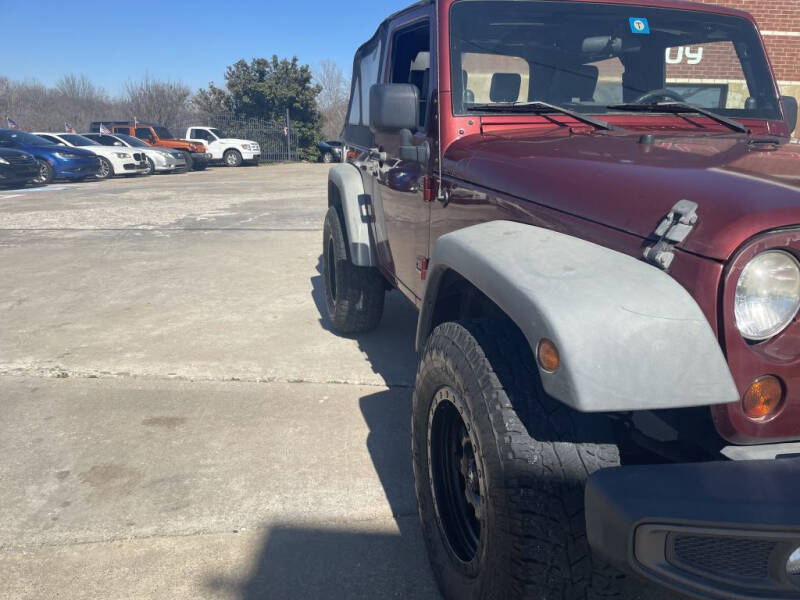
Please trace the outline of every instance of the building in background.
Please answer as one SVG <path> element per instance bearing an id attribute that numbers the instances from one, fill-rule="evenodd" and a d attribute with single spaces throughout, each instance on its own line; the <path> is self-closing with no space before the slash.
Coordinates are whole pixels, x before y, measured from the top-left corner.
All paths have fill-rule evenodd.
<path id="1" fill-rule="evenodd" d="M 781 94 L 795 96 L 800 102 L 800 1 L 796 0 L 699 0 L 708 4 L 722 5 L 745 10 L 754 16 L 762 33 L 772 65 L 780 87 Z"/>

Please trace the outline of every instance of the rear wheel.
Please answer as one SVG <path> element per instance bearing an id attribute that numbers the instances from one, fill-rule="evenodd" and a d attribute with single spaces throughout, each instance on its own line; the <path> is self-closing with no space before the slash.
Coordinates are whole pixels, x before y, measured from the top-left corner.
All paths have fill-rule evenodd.
<path id="1" fill-rule="evenodd" d="M 237 167 L 241 165 L 243 161 L 242 156 L 240 152 L 234 149 L 229 149 L 225 151 L 223 156 L 223 160 L 226 166 L 231 167 Z"/>
<path id="2" fill-rule="evenodd" d="M 418 368 L 413 399 L 412 434 L 413 463 L 418 507 L 430 560 L 442 594 L 449 600 L 530 599 L 587 599 L 619 597 L 621 574 L 591 557 L 586 537 L 583 501 L 585 480 L 595 470 L 620 464 L 611 426 L 605 418 L 581 415 L 543 394 L 528 341 L 513 324 L 501 321 L 476 320 L 439 325 L 429 339 Z"/>
<path id="3" fill-rule="evenodd" d="M 96 174 L 96 178 L 101 180 L 111 178 L 114 174 L 113 167 L 109 160 L 104 157 L 99 157 L 100 161 L 100 167 L 98 173 Z"/>
<path id="4" fill-rule="evenodd" d="M 34 183 L 42 185 L 43 184 L 48 184 L 53 181 L 54 175 L 54 170 L 52 166 L 46 161 L 42 159 L 36 159 L 39 167 L 39 173 L 33 180 Z"/>
<path id="5" fill-rule="evenodd" d="M 383 277 L 375 267 L 360 267 L 352 264 L 347 251 L 346 235 L 341 223 L 339 213 L 335 207 L 330 207 L 325 218 L 323 234 L 323 275 L 325 290 L 325 300 L 328 316 L 335 331 L 346 334 L 368 331 L 377 327 L 382 315 L 385 296 L 385 286 Z"/>

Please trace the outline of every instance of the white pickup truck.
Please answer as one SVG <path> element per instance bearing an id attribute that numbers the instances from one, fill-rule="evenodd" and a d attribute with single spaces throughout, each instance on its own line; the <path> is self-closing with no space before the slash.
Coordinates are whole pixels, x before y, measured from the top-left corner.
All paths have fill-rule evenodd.
<path id="1" fill-rule="evenodd" d="M 186 130 L 185 140 L 204 143 L 212 156 L 211 160 L 217 161 L 222 160 L 226 166 L 239 166 L 244 162 L 257 162 L 260 158 L 261 153 L 259 144 L 253 141 L 226 137 L 224 133 L 217 128 L 204 126 L 191 126 Z"/>

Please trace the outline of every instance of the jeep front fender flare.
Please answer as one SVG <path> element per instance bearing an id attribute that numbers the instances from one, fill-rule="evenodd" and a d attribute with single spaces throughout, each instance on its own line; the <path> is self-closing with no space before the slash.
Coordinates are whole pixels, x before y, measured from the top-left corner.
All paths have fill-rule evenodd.
<path id="1" fill-rule="evenodd" d="M 367 217 L 366 208 L 368 197 L 365 193 L 362 177 L 358 169 L 353 165 L 347 163 L 334 166 L 330 169 L 328 179 L 329 183 L 328 200 L 329 206 L 339 205 L 349 244 L 349 251 L 351 262 L 357 266 L 368 267 L 377 266 L 377 258 L 369 229 L 369 221 Z"/>
<path id="2" fill-rule="evenodd" d="M 666 273 L 620 252 L 542 228 L 506 221 L 495 221 L 468 227 L 440 237 L 435 244 L 418 324 L 417 347 L 420 352 L 430 331 L 438 289 L 445 272 L 453 270 L 480 290 L 511 318 L 526 336 L 535 356 L 540 339 L 549 338 L 559 347 L 560 367 L 552 374 L 538 367 L 546 393 L 581 412 L 645 410 L 711 405 L 738 401 L 737 391 L 718 342 L 699 306 L 685 289 Z"/>

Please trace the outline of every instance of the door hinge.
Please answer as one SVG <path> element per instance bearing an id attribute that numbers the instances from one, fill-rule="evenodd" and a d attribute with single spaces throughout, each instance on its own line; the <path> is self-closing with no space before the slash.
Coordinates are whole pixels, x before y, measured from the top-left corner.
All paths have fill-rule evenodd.
<path id="1" fill-rule="evenodd" d="M 420 273 L 421 280 L 426 280 L 429 262 L 429 258 L 421 255 L 417 255 L 416 260 L 416 268 Z"/>
<path id="2" fill-rule="evenodd" d="M 698 219 L 697 210 L 698 204 L 688 200 L 681 200 L 673 206 L 671 210 L 658 225 L 653 234 L 658 239 L 656 243 L 644 249 L 643 255 L 646 260 L 664 270 L 668 270 L 675 256 L 673 249 L 679 243 L 684 241 L 691 232 Z"/>

